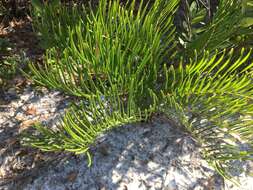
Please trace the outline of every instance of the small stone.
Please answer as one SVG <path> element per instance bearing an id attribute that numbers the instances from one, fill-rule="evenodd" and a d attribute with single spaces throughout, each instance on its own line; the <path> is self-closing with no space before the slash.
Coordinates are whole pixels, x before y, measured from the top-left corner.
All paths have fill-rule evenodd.
<path id="1" fill-rule="evenodd" d="M 17 121 L 24 121 L 26 119 L 22 113 L 18 113 L 15 118 Z"/>
<path id="2" fill-rule="evenodd" d="M 10 95 L 16 95 L 17 93 L 16 94 L 16 89 L 15 88 L 11 88 L 9 89 L 8 89 L 7 93 Z"/>
<path id="3" fill-rule="evenodd" d="M 113 171 L 112 174 L 112 181 L 115 185 L 116 184 L 121 180 L 121 175 L 116 172 L 118 171 Z"/>
<path id="4" fill-rule="evenodd" d="M 178 190 L 178 188 L 175 180 L 171 180 L 167 186 L 166 186 L 165 190 Z"/>
<path id="5" fill-rule="evenodd" d="M 31 96 L 31 94 L 26 94 L 21 96 L 20 95 L 20 99 L 23 101 L 25 101 L 29 100 L 29 99 Z"/>

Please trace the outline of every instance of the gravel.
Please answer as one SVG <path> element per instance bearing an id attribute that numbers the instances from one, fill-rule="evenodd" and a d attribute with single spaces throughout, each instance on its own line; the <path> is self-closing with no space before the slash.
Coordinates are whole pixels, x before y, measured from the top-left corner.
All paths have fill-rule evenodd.
<path id="1" fill-rule="evenodd" d="M 124 190 L 202 190 L 214 189 L 217 190 L 223 189 L 232 190 L 253 190 L 253 177 L 246 175 L 246 173 L 235 171 L 235 177 L 241 182 L 241 186 L 237 186 L 219 176 L 201 157 L 197 144 L 190 135 L 171 125 L 169 121 L 161 116 L 158 117 L 151 122 L 122 126 L 100 136 L 95 144 L 91 147 L 92 159 L 93 161 L 91 167 L 88 167 L 86 157 L 83 155 L 76 156 L 71 154 L 61 153 L 45 153 L 33 148 L 25 147 L 21 146 L 19 140 L 20 133 L 31 129 L 31 125 L 37 122 L 41 122 L 51 127 L 56 124 L 71 100 L 71 98 L 67 97 L 56 91 L 52 91 L 42 88 L 36 90 L 28 83 L 20 92 L 15 89 L 9 89 L 2 97 L 4 103 L 0 104 L 0 189 L 7 190 L 15 189 L 34 190 L 107 190 L 115 189 Z M 253 166 L 252 162 L 238 162 L 234 163 L 235 169 L 239 164 L 246 169 L 248 173 L 252 172 Z"/>

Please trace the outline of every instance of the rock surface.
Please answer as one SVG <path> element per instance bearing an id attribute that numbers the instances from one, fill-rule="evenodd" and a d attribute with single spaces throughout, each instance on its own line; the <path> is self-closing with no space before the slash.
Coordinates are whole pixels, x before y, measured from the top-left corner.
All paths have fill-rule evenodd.
<path id="1" fill-rule="evenodd" d="M 36 149 L 21 146 L 17 138 L 21 132 L 29 129 L 34 122 L 42 122 L 50 126 L 54 125 L 63 113 L 68 104 L 69 99 L 58 92 L 44 90 L 36 91 L 28 85 L 22 92 L 16 92 L 15 89 L 9 90 L 5 97 L 10 103 L 0 106 L 0 140 L 1 144 L 0 157 L 0 189 L 7 190 L 15 189 L 36 190 L 103 190 L 112 190 L 116 189 L 123 190 L 205 190 L 213 189 L 218 190 L 224 189 L 231 190 L 253 190 L 253 177 L 247 176 L 243 173 L 234 173 L 241 182 L 242 186 L 238 187 L 220 177 L 214 170 L 207 165 L 206 161 L 201 158 L 196 142 L 187 134 L 169 124 L 166 119 L 161 117 L 154 119 L 151 123 L 129 125 L 118 128 L 100 136 L 95 144 L 91 148 L 92 158 L 93 162 L 91 167 L 87 167 L 87 161 L 85 156 L 75 156 L 70 154 L 56 153 L 43 153 Z M 234 165 L 241 164 L 251 173 L 253 166 L 252 162 L 242 163 L 239 162 Z"/>

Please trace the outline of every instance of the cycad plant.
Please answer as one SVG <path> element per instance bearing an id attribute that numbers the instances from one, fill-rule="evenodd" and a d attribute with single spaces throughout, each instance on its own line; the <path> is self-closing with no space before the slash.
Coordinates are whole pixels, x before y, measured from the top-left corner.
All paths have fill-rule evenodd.
<path id="1" fill-rule="evenodd" d="M 110 129 L 134 122 L 147 121 L 151 114 L 159 112 L 164 114 L 186 130 L 199 142 L 203 155 L 210 164 L 223 176 L 230 179 L 231 177 L 229 168 L 233 160 L 251 160 L 253 155 L 253 118 L 252 96 L 253 92 L 252 75 L 252 53 L 251 49 L 242 48 L 240 53 L 234 52 L 233 45 L 229 46 L 229 50 L 224 50 L 217 39 L 222 38 L 222 43 L 231 37 L 231 33 L 223 33 L 219 27 L 231 23 L 230 18 L 218 21 L 219 15 L 225 12 L 241 11 L 240 2 L 231 0 L 221 1 L 215 16 L 213 23 L 220 22 L 219 24 L 214 24 L 195 37 L 194 41 L 189 41 L 185 48 L 181 47 L 177 37 L 180 36 L 174 25 L 174 16 L 180 2 L 179 0 L 158 0 L 153 4 L 146 4 L 142 1 L 137 5 L 135 1 L 121 5 L 119 1 L 101 0 L 98 6 L 95 10 L 82 7 L 67 7 L 58 3 L 42 5 L 34 1 L 35 9 L 34 13 L 35 29 L 41 36 L 44 45 L 47 49 L 43 65 L 30 64 L 33 80 L 42 85 L 63 91 L 68 94 L 79 97 L 80 101 L 69 108 L 56 130 L 38 124 L 34 127 L 40 132 L 36 135 L 29 135 L 24 138 L 25 143 L 39 148 L 46 151 L 69 151 L 78 154 L 82 153 L 87 154 L 90 161 L 89 147 L 95 142 L 97 136 Z M 204 36 L 211 33 L 215 39 L 210 38 L 207 45 L 202 45 L 205 40 Z"/>

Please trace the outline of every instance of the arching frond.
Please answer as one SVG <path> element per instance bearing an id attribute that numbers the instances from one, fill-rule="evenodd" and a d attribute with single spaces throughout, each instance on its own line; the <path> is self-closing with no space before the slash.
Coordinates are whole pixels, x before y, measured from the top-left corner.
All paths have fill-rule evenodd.
<path id="1" fill-rule="evenodd" d="M 39 124 L 35 125 L 35 127 L 39 133 L 31 136 L 26 134 L 23 140 L 25 144 L 39 148 L 44 151 L 64 151 L 73 152 L 76 154 L 87 154 L 90 158 L 89 152 L 90 146 L 95 143 L 98 136 L 107 131 L 113 128 L 125 125 L 147 120 L 151 113 L 155 112 L 155 103 L 147 109 L 142 110 L 136 105 L 134 96 L 130 96 L 126 99 L 119 95 L 117 90 L 115 89 L 111 91 L 111 96 L 104 96 L 98 92 L 95 96 L 77 104 L 73 104 L 69 110 L 67 111 L 59 125 L 55 129 L 48 128 Z"/>
<path id="2" fill-rule="evenodd" d="M 160 110 L 178 122 L 188 130 L 200 143 L 202 147 L 204 157 L 217 168 L 220 173 L 225 177 L 230 178 L 229 169 L 231 160 L 251 160 L 253 155 L 253 146 L 252 142 L 253 136 L 253 124 L 252 120 L 253 116 L 253 94 L 252 71 L 253 63 L 249 63 L 249 58 L 252 57 L 252 50 L 248 51 L 243 49 L 241 52 L 241 57 L 236 60 L 231 60 L 232 54 L 231 50 L 228 55 L 225 50 L 222 55 L 214 55 L 211 59 L 207 51 L 201 59 L 197 59 L 183 68 L 182 63 L 177 69 L 172 66 L 168 70 L 165 66 L 166 82 L 165 90 L 162 91 L 161 99 Z"/>

